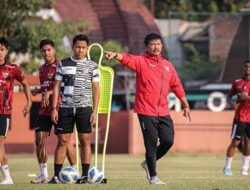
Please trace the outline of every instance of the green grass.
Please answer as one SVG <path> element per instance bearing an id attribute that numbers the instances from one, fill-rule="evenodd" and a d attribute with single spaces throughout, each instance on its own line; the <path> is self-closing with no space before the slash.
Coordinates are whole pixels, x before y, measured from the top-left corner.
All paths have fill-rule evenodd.
<path id="1" fill-rule="evenodd" d="M 107 155 L 106 177 L 108 180 L 108 184 L 99 184 L 77 185 L 73 184 L 69 185 L 61 184 L 63 185 L 35 185 L 29 183 L 32 178 L 29 178 L 27 174 L 38 173 L 38 167 L 35 155 L 9 155 L 9 164 L 12 176 L 14 181 L 14 185 L 4 186 L 0 187 L 1 190 L 9 189 L 16 190 L 14 189 L 37 190 L 48 189 L 52 190 L 57 189 L 71 189 L 75 190 L 82 189 L 91 189 L 96 190 L 100 189 L 115 190 L 120 190 L 124 189 L 133 190 L 133 189 L 140 190 L 150 189 L 179 190 L 245 190 L 250 189 L 250 176 L 241 176 L 240 173 L 241 158 L 238 154 L 233 161 L 233 166 L 234 176 L 228 177 L 224 176 L 222 170 L 224 163 L 224 155 L 220 154 L 212 154 L 208 153 L 194 154 L 170 153 L 158 162 L 158 176 L 168 184 L 164 186 L 150 186 L 146 178 L 145 172 L 140 168 L 140 163 L 144 156 L 118 155 Z M 51 176 L 53 173 L 53 158 L 50 157 L 49 168 Z"/>

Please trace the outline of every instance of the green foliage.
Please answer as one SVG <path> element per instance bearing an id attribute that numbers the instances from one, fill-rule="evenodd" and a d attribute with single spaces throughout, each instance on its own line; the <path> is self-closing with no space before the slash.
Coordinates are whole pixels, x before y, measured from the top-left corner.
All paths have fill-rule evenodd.
<path id="1" fill-rule="evenodd" d="M 216 59 L 209 61 L 207 57 L 204 55 L 200 54 L 193 44 L 185 44 L 184 47 L 188 55 L 189 54 L 190 55 L 183 65 L 180 69 L 181 76 L 182 80 L 207 80 L 211 79 L 215 75 L 219 68 L 219 65 Z"/>
<path id="2" fill-rule="evenodd" d="M 30 74 L 35 72 L 38 71 L 39 67 L 40 66 L 36 63 L 35 59 L 31 59 L 30 62 L 24 62 L 20 64 L 20 68 L 21 67 L 23 72 L 25 73 L 23 74 Z"/>
<path id="3" fill-rule="evenodd" d="M 32 64 L 30 63 L 24 63 L 20 65 L 24 70 L 25 73 L 33 73 L 37 67 L 33 66 L 36 58 L 43 59 L 40 53 L 39 44 L 41 40 L 47 38 L 51 39 L 55 42 L 57 51 L 55 56 L 59 59 L 63 59 L 62 58 L 70 55 L 71 48 L 65 48 L 63 43 L 63 39 L 67 33 L 67 38 L 71 41 L 72 37 L 79 32 L 79 29 L 83 29 L 86 31 L 88 31 L 89 26 L 80 21 L 76 22 L 72 22 L 56 23 L 51 20 L 44 20 L 29 24 L 25 24 L 16 31 L 16 35 L 11 39 L 11 51 L 22 53 L 28 53 L 32 56 L 30 56 Z"/>
<path id="4" fill-rule="evenodd" d="M 87 32 L 88 25 L 86 25 L 82 22 L 74 22 L 55 23 L 55 22 L 51 20 L 47 20 L 43 21 L 40 21 L 36 23 L 34 23 L 30 25 L 26 25 L 20 28 L 16 33 L 16 36 L 10 41 L 16 42 L 20 42 L 13 46 L 12 45 L 12 50 L 16 52 L 19 52 L 24 53 L 26 52 L 30 53 L 33 58 L 38 57 L 38 58 L 42 58 L 40 54 L 39 45 L 40 41 L 43 39 L 47 38 L 51 39 L 55 42 L 57 51 L 57 55 L 60 60 L 61 58 L 69 55 L 70 49 L 65 49 L 64 45 L 63 44 L 63 39 L 65 37 L 66 33 L 71 42 L 72 36 L 79 32 L 78 28 L 80 28 L 84 27 Z M 79 27 L 71 27 L 75 25 Z"/>
<path id="5" fill-rule="evenodd" d="M 55 0 L 42 1 L 34 0 L 2 0 L 0 3 L 1 10 L 0 13 L 0 27 L 0 36 L 4 36 L 8 38 L 10 42 L 10 51 L 13 51 L 17 53 L 30 53 L 30 61 L 28 64 L 27 62 L 20 64 L 25 73 L 32 73 L 36 71 L 39 66 L 37 63 L 37 58 L 42 59 L 42 56 L 40 55 L 39 44 L 41 40 L 47 38 L 51 39 L 55 42 L 57 51 L 56 55 L 58 59 L 60 59 L 70 54 L 71 48 L 66 49 L 63 43 L 63 38 L 67 37 L 71 41 L 72 37 L 79 32 L 84 33 L 88 33 L 90 26 L 81 21 L 75 21 L 73 22 L 69 21 L 61 23 L 56 23 L 51 20 L 42 20 L 38 19 L 34 16 L 36 12 L 42 8 L 51 8 Z"/>
<path id="6" fill-rule="evenodd" d="M 120 43 L 114 40 L 109 40 L 102 43 L 102 44 L 104 51 L 109 51 L 122 52 L 126 51 L 121 45 Z M 97 63 L 99 62 L 100 54 L 100 50 L 98 47 L 94 47 L 92 48 L 90 53 L 91 59 Z M 116 61 L 118 60 L 113 59 L 109 61 L 104 56 L 102 60 L 102 65 L 113 66 L 120 62 Z"/>
<path id="7" fill-rule="evenodd" d="M 15 33 L 19 28 L 22 24 L 24 20 L 25 20 L 40 9 L 44 7 L 48 7 L 50 5 L 55 1 L 53 0 L 42 1 L 34 0 L 1 0 L 0 3 L 1 10 L 0 13 L 0 36 L 2 36 L 6 37 L 10 39 L 11 38 L 15 35 Z"/>
<path id="8" fill-rule="evenodd" d="M 158 18 L 168 18 L 169 11 L 170 12 L 178 12 L 179 14 L 183 13 L 198 12 L 214 12 L 212 13 L 221 12 L 229 12 L 234 13 L 239 12 L 240 8 L 244 7 L 244 1 L 240 0 L 188 0 L 177 0 L 173 1 L 171 0 L 155 0 L 155 17 Z M 149 8 L 150 6 L 150 0 L 146 0 L 145 3 Z"/>

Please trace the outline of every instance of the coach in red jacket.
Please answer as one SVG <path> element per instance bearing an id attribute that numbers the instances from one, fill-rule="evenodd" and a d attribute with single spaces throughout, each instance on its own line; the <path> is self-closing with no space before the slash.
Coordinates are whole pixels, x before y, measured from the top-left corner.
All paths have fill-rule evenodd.
<path id="1" fill-rule="evenodd" d="M 125 65 L 136 72 L 136 91 L 134 112 L 138 114 L 138 116 L 144 139 L 144 142 L 146 150 L 146 160 L 142 162 L 142 166 L 146 171 L 150 183 L 155 185 L 166 184 L 157 178 L 156 168 L 156 161 L 166 154 L 173 144 L 174 136 L 174 129 L 172 119 L 171 119 L 168 107 L 168 94 L 170 90 L 179 98 L 182 103 L 184 110 L 184 116 L 189 118 L 191 121 L 189 104 L 186 99 L 184 90 L 175 69 L 172 64 L 161 56 L 163 45 L 163 39 L 157 34 L 151 33 L 146 36 L 144 42 L 145 44 L 146 54 L 137 56 L 125 53 L 109 52 L 106 51 L 106 58 L 109 59 L 115 58 Z M 158 146 L 158 137 L 160 143 Z"/>

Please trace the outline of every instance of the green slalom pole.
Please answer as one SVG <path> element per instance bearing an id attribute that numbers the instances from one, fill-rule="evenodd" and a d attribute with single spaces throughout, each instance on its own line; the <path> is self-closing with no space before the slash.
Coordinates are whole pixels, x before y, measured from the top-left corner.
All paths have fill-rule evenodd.
<path id="1" fill-rule="evenodd" d="M 79 173 L 80 158 L 79 157 L 79 143 L 78 134 L 76 126 L 74 126 L 75 135 L 75 139 L 76 153 L 76 168 Z"/>
<path id="2" fill-rule="evenodd" d="M 92 47 L 97 46 L 100 50 L 101 51 L 98 63 L 100 74 L 100 98 L 98 108 L 98 114 L 107 114 L 106 130 L 105 135 L 103 146 L 102 165 L 102 170 L 105 177 L 105 169 L 106 153 L 108 137 L 109 132 L 110 120 L 111 109 L 112 97 L 113 88 L 114 76 L 114 72 L 112 68 L 106 66 L 102 66 L 101 62 L 103 57 L 104 52 L 102 47 L 99 43 L 95 43 L 89 46 L 88 57 L 90 60 L 90 51 Z M 98 126 L 96 126 L 95 147 L 95 165 L 97 168 L 98 142 Z"/>

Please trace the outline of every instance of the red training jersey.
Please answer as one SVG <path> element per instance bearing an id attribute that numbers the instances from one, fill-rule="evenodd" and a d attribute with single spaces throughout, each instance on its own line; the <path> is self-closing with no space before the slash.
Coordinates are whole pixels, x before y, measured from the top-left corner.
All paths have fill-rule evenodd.
<path id="1" fill-rule="evenodd" d="M 161 56 L 150 56 L 146 54 L 139 56 L 123 53 L 123 58 L 121 61 L 121 63 L 127 66 L 136 72 L 136 88 L 135 105 L 134 112 L 145 115 L 154 116 L 164 116 L 169 115 L 168 102 L 168 96 L 170 89 L 179 99 L 185 97 L 185 93 L 181 82 L 173 65 L 168 61 Z"/>
<path id="2" fill-rule="evenodd" d="M 250 81 L 246 80 L 242 78 L 240 79 L 238 79 L 233 82 L 229 95 L 231 97 L 237 94 L 237 102 L 239 105 L 235 113 L 235 119 L 245 123 L 250 123 L 250 100 L 245 100 L 245 101 L 240 99 L 241 93 L 246 92 L 247 92 L 248 96 L 250 96 Z"/>
<path id="3" fill-rule="evenodd" d="M 41 89 L 41 93 L 45 93 L 45 92 L 53 90 L 55 79 L 56 69 L 58 63 L 59 63 L 56 59 L 55 62 L 51 64 L 46 64 L 46 63 L 41 66 L 39 70 L 39 76 Z M 50 105 L 47 107 L 43 107 L 41 106 L 39 110 L 39 115 L 41 115 L 50 116 L 52 111 L 52 106 L 51 108 L 52 102 L 52 95 L 50 95 Z"/>
<path id="4" fill-rule="evenodd" d="M 20 82 L 22 82 L 25 78 L 22 72 L 18 66 L 17 65 L 6 62 L 5 64 L 1 65 L 0 66 L 0 115 L 11 115 L 12 109 L 13 96 L 14 80 L 15 79 Z"/>

